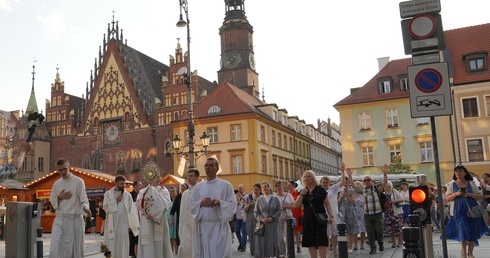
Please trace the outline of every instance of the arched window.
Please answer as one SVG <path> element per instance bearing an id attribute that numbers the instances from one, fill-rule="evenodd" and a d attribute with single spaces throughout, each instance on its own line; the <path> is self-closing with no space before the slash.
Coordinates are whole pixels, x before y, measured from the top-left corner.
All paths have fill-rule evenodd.
<path id="1" fill-rule="evenodd" d="M 117 172 L 120 173 L 125 173 L 126 158 L 124 153 L 125 152 L 121 151 L 118 153 L 117 160 Z"/>
<path id="2" fill-rule="evenodd" d="M 141 162 L 142 164 L 141 158 L 141 154 L 139 150 L 135 150 L 132 155 L 132 172 L 139 172 L 141 169 Z"/>
<path id="3" fill-rule="evenodd" d="M 85 154 L 82 160 L 82 167 L 85 169 L 90 169 L 90 159 L 88 155 L 86 154 Z"/>

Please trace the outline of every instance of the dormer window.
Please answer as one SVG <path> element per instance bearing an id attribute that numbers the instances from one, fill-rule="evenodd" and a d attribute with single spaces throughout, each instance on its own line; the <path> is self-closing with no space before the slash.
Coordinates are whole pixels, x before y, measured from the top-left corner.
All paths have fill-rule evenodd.
<path id="1" fill-rule="evenodd" d="M 392 91 L 392 81 L 391 77 L 386 77 L 382 78 L 379 78 L 378 80 L 378 84 L 379 92 L 380 94 L 389 93 Z"/>
<path id="2" fill-rule="evenodd" d="M 408 84 L 408 80 L 407 75 L 403 75 L 405 76 L 400 76 L 399 79 L 400 91 L 407 91 L 409 86 Z"/>
<path id="3" fill-rule="evenodd" d="M 274 121 L 277 121 L 277 111 L 274 110 L 272 113 L 272 117 Z"/>
<path id="4" fill-rule="evenodd" d="M 208 115 L 211 115 L 220 114 L 222 109 L 218 106 L 214 106 L 210 107 L 208 111 Z"/>
<path id="5" fill-rule="evenodd" d="M 488 69 L 487 60 L 487 56 L 488 52 L 484 51 L 480 51 L 482 52 L 470 53 L 463 56 L 463 60 L 465 60 L 467 72 L 469 74 L 477 74 L 486 73 Z"/>

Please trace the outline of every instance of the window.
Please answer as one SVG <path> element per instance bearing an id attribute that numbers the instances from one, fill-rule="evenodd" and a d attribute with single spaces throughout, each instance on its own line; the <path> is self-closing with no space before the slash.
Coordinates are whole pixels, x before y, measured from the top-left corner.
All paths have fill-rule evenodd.
<path id="1" fill-rule="evenodd" d="M 363 165 L 364 167 L 369 166 L 374 166 L 374 154 L 372 145 L 367 147 L 362 147 L 361 149 L 363 161 Z"/>
<path id="2" fill-rule="evenodd" d="M 470 59 L 469 62 L 470 72 L 473 71 L 477 71 L 484 70 L 485 68 L 485 62 L 484 58 L 477 58 L 473 59 Z"/>
<path id="3" fill-rule="evenodd" d="M 275 133 L 274 129 L 273 131 L 272 129 L 271 138 L 271 144 L 272 146 L 276 146 Z"/>
<path id="4" fill-rule="evenodd" d="M 273 157 L 273 176 L 276 177 L 277 177 L 277 158 L 275 157 Z"/>
<path id="5" fill-rule="evenodd" d="M 471 98 L 466 98 L 462 99 L 463 118 L 478 117 L 479 117 L 478 104 L 477 98 L 475 97 L 469 97 Z"/>
<path id="6" fill-rule="evenodd" d="M 264 126 L 260 126 L 260 141 L 265 142 L 265 128 Z"/>
<path id="7" fill-rule="evenodd" d="M 278 148 L 282 148 L 282 137 L 281 133 L 278 133 L 277 142 L 277 146 Z"/>
<path id="8" fill-rule="evenodd" d="M 433 161 L 432 142 L 420 142 L 419 144 L 420 148 L 421 160 L 422 163 L 427 162 L 431 162 Z"/>
<path id="9" fill-rule="evenodd" d="M 44 159 L 43 157 L 39 157 L 38 160 L 38 171 L 40 172 L 44 172 Z"/>
<path id="10" fill-rule="evenodd" d="M 267 160 L 266 155 L 262 155 L 261 158 L 261 172 L 264 174 L 266 174 L 267 166 Z"/>
<path id="11" fill-rule="evenodd" d="M 476 52 L 468 54 L 463 56 L 464 61 L 465 59 L 466 69 L 468 74 L 479 74 L 486 73 L 487 71 L 487 56 L 488 52 L 487 52 L 479 51 L 481 52 Z"/>
<path id="12" fill-rule="evenodd" d="M 429 122 L 429 118 L 427 117 L 420 117 L 418 118 L 417 119 L 417 125 L 423 125 L 431 123 Z"/>
<path id="13" fill-rule="evenodd" d="M 362 112 L 360 113 L 359 114 L 359 119 L 360 129 L 363 130 L 370 130 L 371 128 L 371 123 L 370 112 Z"/>
<path id="14" fill-rule="evenodd" d="M 241 125 L 239 124 L 235 125 L 231 125 L 231 141 L 240 141 L 241 139 Z"/>
<path id="15" fill-rule="evenodd" d="M 135 150 L 133 153 L 132 158 L 132 172 L 139 172 L 141 168 L 141 164 L 142 162 L 141 158 L 141 154 L 139 150 Z"/>
<path id="16" fill-rule="evenodd" d="M 398 120 L 397 109 L 390 109 L 385 111 L 386 117 L 386 121 L 388 129 L 389 128 L 398 127 Z"/>
<path id="17" fill-rule="evenodd" d="M 84 169 L 90 169 L 90 159 L 88 155 L 84 155 L 83 159 L 82 160 L 82 165 Z"/>
<path id="18" fill-rule="evenodd" d="M 126 160 L 125 155 L 123 151 L 121 151 L 118 153 L 117 160 L 117 172 L 120 173 L 125 173 L 125 164 Z"/>
<path id="19" fill-rule="evenodd" d="M 486 114 L 487 117 L 490 116 L 490 95 L 488 95 L 483 98 L 485 98 L 485 102 Z"/>
<path id="20" fill-rule="evenodd" d="M 470 140 L 467 140 L 468 160 L 471 162 L 478 161 L 482 161 L 484 160 L 483 151 L 482 140 L 480 139 L 474 139 Z"/>
<path id="21" fill-rule="evenodd" d="M 221 108 L 218 106 L 214 106 L 210 107 L 208 111 L 208 115 L 219 114 L 221 113 Z"/>
<path id="22" fill-rule="evenodd" d="M 284 114 L 282 117 L 282 124 L 285 125 L 286 125 L 286 117 Z"/>
<path id="23" fill-rule="evenodd" d="M 287 137 L 288 136 L 284 135 L 284 139 L 283 144 L 284 142 L 284 149 L 287 150 L 287 145 L 288 147 L 287 142 Z"/>
<path id="24" fill-rule="evenodd" d="M 408 78 L 404 77 L 406 78 L 401 78 L 399 82 L 400 82 L 400 90 L 403 91 L 407 91 L 409 86 L 408 83 Z"/>
<path id="25" fill-rule="evenodd" d="M 399 159 L 401 155 L 400 146 L 401 145 L 390 145 L 389 147 L 390 157 L 390 161 L 392 164 L 395 163 L 395 159 L 398 157 Z"/>
<path id="26" fill-rule="evenodd" d="M 165 154 L 171 155 L 172 153 L 172 147 L 173 149 L 172 142 L 168 140 L 167 140 L 165 144 Z"/>
<path id="27" fill-rule="evenodd" d="M 208 134 L 210 138 L 210 143 L 218 143 L 218 131 L 217 127 L 212 127 L 208 128 Z"/>
<path id="28" fill-rule="evenodd" d="M 272 114 L 272 119 L 275 121 L 277 121 L 277 111 L 273 111 Z"/>
<path id="29" fill-rule="evenodd" d="M 283 161 L 282 157 L 280 160 L 279 158 L 279 174 L 280 178 L 284 178 L 283 162 Z"/>
<path id="30" fill-rule="evenodd" d="M 289 146 L 288 144 L 289 148 L 288 150 L 290 151 L 294 151 L 292 150 L 293 146 L 292 143 L 292 139 L 290 136 L 289 141 Z M 296 151 L 296 149 L 293 150 Z"/>
<path id="31" fill-rule="evenodd" d="M 380 82 L 379 83 L 379 93 L 381 94 L 386 93 L 390 93 L 391 91 L 391 82 L 389 81 L 382 81 Z"/>
<path id="32" fill-rule="evenodd" d="M 232 162 L 233 166 L 232 168 L 233 174 L 241 174 L 242 172 L 242 156 L 240 155 L 233 155 L 232 158 Z"/>

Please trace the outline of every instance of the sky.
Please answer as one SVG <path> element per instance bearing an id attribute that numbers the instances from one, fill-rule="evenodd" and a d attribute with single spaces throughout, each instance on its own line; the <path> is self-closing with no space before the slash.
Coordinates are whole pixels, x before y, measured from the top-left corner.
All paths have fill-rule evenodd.
<path id="1" fill-rule="evenodd" d="M 300 1 L 244 0 L 247 20 L 254 28 L 254 49 L 260 89 L 267 103 L 276 103 L 280 109 L 287 109 L 289 116 L 297 116 L 308 124 L 317 125 L 317 119 L 340 123 L 339 115 L 333 105 L 349 95 L 351 88 L 361 87 L 378 73 L 378 58 L 388 57 L 392 60 L 409 57 L 404 54 L 399 5 L 401 1 L 387 0 L 366 1 L 362 0 L 338 1 L 313 0 Z M 0 110 L 26 110 L 32 85 L 32 65 L 36 64 L 35 89 L 39 110 L 45 112 L 45 100 L 50 98 L 51 85 L 55 79 L 57 66 L 61 77 L 65 84 L 65 92 L 82 98 L 105 33 L 114 16 L 129 46 L 165 64 L 169 65 L 169 55 L 174 55 L 178 37 L 181 38 L 182 48 L 186 49 L 186 31 L 175 27 L 179 17 L 179 0 L 93 0 L 77 1 L 55 0 L 0 0 L 0 95 L 2 99 Z M 220 43 L 219 28 L 223 22 L 225 14 L 225 2 L 221 0 L 188 0 L 191 38 L 191 68 L 210 81 L 217 80 L 220 56 Z M 440 0 L 443 26 L 444 30 L 466 27 L 490 22 L 488 14 L 490 0 Z"/>

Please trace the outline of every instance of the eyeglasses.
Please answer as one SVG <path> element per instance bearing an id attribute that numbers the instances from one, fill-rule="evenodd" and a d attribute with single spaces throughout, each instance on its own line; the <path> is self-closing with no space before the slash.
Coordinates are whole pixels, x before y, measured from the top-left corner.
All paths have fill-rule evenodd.
<path id="1" fill-rule="evenodd" d="M 370 182 L 372 180 L 370 179 L 364 179 L 363 182 Z"/>

